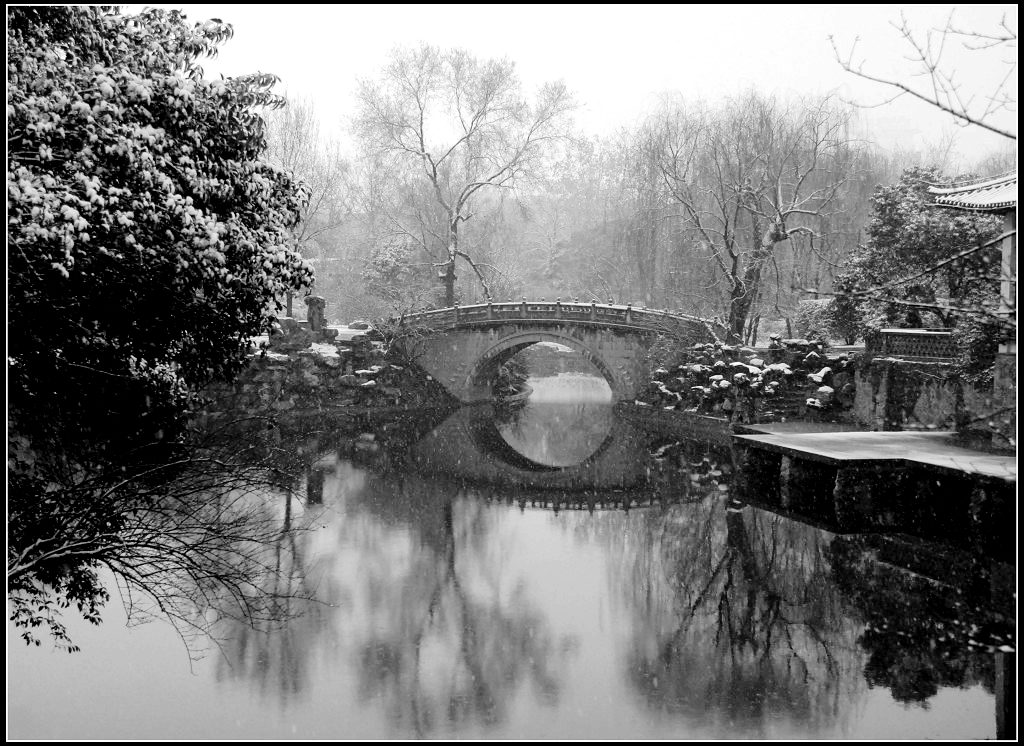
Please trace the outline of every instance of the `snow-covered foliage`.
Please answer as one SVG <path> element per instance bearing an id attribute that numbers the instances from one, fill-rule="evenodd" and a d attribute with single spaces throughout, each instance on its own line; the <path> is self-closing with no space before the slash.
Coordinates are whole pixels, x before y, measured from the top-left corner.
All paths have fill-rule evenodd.
<path id="1" fill-rule="evenodd" d="M 190 26 L 177 11 L 152 10 L 130 17 L 102 7 L 9 7 L 8 12 L 8 127 L 9 359 L 12 404 L 45 416 L 39 408 L 66 398 L 60 392 L 78 386 L 78 396 L 90 400 L 124 379 L 139 383 L 144 396 L 178 404 L 188 390 L 238 370 L 251 337 L 268 329 L 275 299 L 310 283 L 312 271 L 293 249 L 288 229 L 298 216 L 304 195 L 288 174 L 263 162 L 264 124 L 257 108 L 280 101 L 269 93 L 272 75 L 206 81 L 196 59 L 212 55 L 232 31 L 219 21 Z"/>
<path id="2" fill-rule="evenodd" d="M 92 567 L 99 561 L 113 568 L 145 484 L 152 491 L 182 433 L 191 395 L 211 380 L 228 378 L 244 365 L 251 337 L 269 331 L 277 299 L 311 284 L 313 271 L 294 249 L 290 230 L 303 206 L 304 191 L 287 172 L 264 163 L 264 123 L 259 108 L 282 103 L 271 91 L 273 75 L 207 81 L 196 60 L 213 55 L 232 30 L 220 22 L 189 25 L 179 11 L 149 9 L 133 17 L 99 6 L 9 6 L 7 43 L 8 383 L 8 588 L 15 605 L 15 624 L 31 628 L 44 623 L 58 640 L 65 636 L 54 610 L 75 603 L 92 622 L 106 596 Z"/>
<path id="3" fill-rule="evenodd" d="M 825 358 L 817 350 L 823 350 L 823 342 L 798 339 L 783 340 L 773 334 L 765 360 L 752 348 L 709 343 L 677 348 L 664 358 L 666 364 L 654 370 L 648 388 L 637 399 L 641 404 L 718 416 L 741 422 L 771 421 L 777 418 L 806 415 L 808 407 L 830 416 L 837 416 L 851 405 L 855 391 L 851 361 L 845 354 Z M 803 407 L 794 407 L 794 399 L 800 397 L 801 392 L 813 393 L 813 397 L 801 399 Z"/>
<path id="4" fill-rule="evenodd" d="M 858 326 L 861 335 L 886 327 L 953 327 L 964 315 L 993 316 L 990 310 L 998 305 L 998 248 L 985 245 L 999 233 L 1000 218 L 982 213 L 937 209 L 928 188 L 971 179 L 967 175 L 955 179 L 934 168 L 912 168 L 905 171 L 897 183 L 878 187 L 871 201 L 872 213 L 867 229 L 868 239 L 852 253 L 845 271 L 836 278 L 835 286 L 840 296 L 833 305 L 832 316 L 847 326 Z"/>

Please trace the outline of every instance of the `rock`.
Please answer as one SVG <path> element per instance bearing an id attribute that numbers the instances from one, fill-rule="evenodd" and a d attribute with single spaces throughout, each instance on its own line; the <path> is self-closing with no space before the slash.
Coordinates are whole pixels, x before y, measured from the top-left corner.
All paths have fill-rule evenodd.
<path id="1" fill-rule="evenodd" d="M 816 373 L 807 374 L 808 379 L 817 384 L 830 384 L 832 377 L 832 371 L 830 367 L 825 367 Z"/>
<path id="2" fill-rule="evenodd" d="M 356 387 L 362 385 L 362 381 L 354 374 L 346 374 L 338 377 L 338 383 L 344 386 Z"/>
<path id="3" fill-rule="evenodd" d="M 282 335 L 286 335 L 297 332 L 302 329 L 297 320 L 291 317 L 278 317 L 276 320 L 276 326 Z"/>

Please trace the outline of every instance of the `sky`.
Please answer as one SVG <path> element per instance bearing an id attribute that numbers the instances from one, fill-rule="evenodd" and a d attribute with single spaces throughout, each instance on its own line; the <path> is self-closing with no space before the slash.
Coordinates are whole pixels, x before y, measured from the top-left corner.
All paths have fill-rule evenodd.
<path id="1" fill-rule="evenodd" d="M 885 147 L 920 150 L 953 136 L 957 155 L 967 164 L 1007 145 L 1007 139 L 975 127 L 959 127 L 950 116 L 908 97 L 877 108 L 862 108 L 888 99 L 894 90 L 862 80 L 840 68 L 829 35 L 845 55 L 856 42 L 856 57 L 874 74 L 915 83 L 908 47 L 892 24 L 904 13 L 914 30 L 944 26 L 954 6 L 846 5 L 789 6 L 583 5 L 164 5 L 182 9 L 193 22 L 216 17 L 234 26 L 235 37 L 223 45 L 217 59 L 203 63 L 208 74 L 274 73 L 283 80 L 279 92 L 313 101 L 324 128 L 346 138 L 358 79 L 378 76 L 393 48 L 425 42 L 442 47 L 461 47 L 480 57 L 507 57 L 514 61 L 527 91 L 549 80 L 563 79 L 580 104 L 575 122 L 586 135 L 605 135 L 641 120 L 667 93 L 712 102 L 751 89 L 784 96 L 833 93 L 860 106 L 857 117 L 865 135 Z M 984 92 L 1006 74 L 1007 52 L 968 52 L 949 44 L 943 55 L 954 63 L 966 90 Z M 1004 14 L 1014 31 L 1018 20 L 1015 4 L 956 7 L 953 18 L 959 27 L 993 31 Z M 1016 132 L 1016 112 L 1004 120 Z"/>

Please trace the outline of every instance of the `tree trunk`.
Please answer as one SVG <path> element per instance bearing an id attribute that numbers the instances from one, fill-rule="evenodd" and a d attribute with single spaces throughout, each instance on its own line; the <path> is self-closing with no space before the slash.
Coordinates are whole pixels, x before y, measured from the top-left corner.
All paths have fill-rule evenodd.
<path id="1" fill-rule="evenodd" d="M 739 282 L 734 281 L 730 295 L 728 326 L 729 339 L 730 343 L 737 343 L 742 340 L 746 316 L 749 310 L 749 297 L 744 286 Z"/>
<path id="2" fill-rule="evenodd" d="M 446 307 L 450 307 L 454 306 L 455 300 L 455 291 L 454 287 L 456 278 L 454 257 L 451 257 L 446 265 L 444 278 L 445 292 L 445 297 L 444 302 Z"/>
<path id="3" fill-rule="evenodd" d="M 445 268 L 444 284 L 445 286 L 445 307 L 453 307 L 455 303 L 455 288 L 456 274 L 455 270 L 456 252 L 458 248 L 458 226 L 457 219 L 449 223 L 449 237 L 448 254 L 449 258 Z"/>
<path id="4" fill-rule="evenodd" d="M 772 254 L 774 245 L 788 238 L 783 225 L 777 222 L 771 224 L 751 254 L 741 279 L 734 276 L 731 290 L 729 314 L 729 332 L 738 341 L 742 341 L 748 316 L 758 295 L 763 268 Z"/>

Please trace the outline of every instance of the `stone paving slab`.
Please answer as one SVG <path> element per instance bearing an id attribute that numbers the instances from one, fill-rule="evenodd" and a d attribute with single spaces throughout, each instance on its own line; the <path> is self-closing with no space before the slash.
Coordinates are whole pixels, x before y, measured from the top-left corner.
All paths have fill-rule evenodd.
<path id="1" fill-rule="evenodd" d="M 734 435 L 735 440 L 785 454 L 838 465 L 853 465 L 849 462 L 868 461 L 876 463 L 889 463 L 908 462 L 947 470 L 996 478 L 1016 482 L 1016 457 L 992 454 L 955 445 L 951 441 L 955 433 L 944 431 L 922 432 L 895 431 L 891 432 L 867 432 L 835 431 L 805 432 L 778 432 L 754 435 Z"/>

